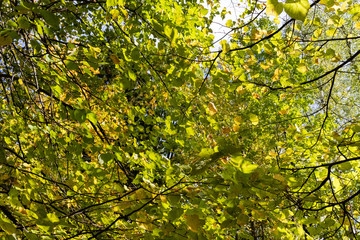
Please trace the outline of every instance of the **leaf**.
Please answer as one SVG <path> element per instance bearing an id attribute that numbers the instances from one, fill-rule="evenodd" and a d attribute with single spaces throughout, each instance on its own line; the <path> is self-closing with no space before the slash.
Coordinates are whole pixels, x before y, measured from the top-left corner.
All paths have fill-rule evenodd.
<path id="1" fill-rule="evenodd" d="M 257 164 L 253 164 L 247 161 L 244 161 L 242 165 L 241 164 L 241 168 L 243 172 L 244 173 L 248 174 L 253 172 L 257 167 L 258 169 L 258 165 Z"/>
<path id="2" fill-rule="evenodd" d="M 24 29 L 29 29 L 31 25 L 30 24 L 30 23 L 25 16 L 20 16 L 17 20 L 17 22 L 19 26 L 19 28 Z"/>
<path id="3" fill-rule="evenodd" d="M 187 213 L 184 217 L 188 226 L 190 230 L 194 232 L 198 232 L 201 227 L 202 227 L 202 223 L 198 215 L 197 214 L 193 214 L 189 215 Z"/>
<path id="4" fill-rule="evenodd" d="M 104 154 L 99 154 L 98 159 L 98 160 L 101 165 L 108 162 L 116 157 L 115 156 L 115 155 L 111 153 L 102 153 Z"/>
<path id="5" fill-rule="evenodd" d="M 65 60 L 64 62 L 66 66 L 69 70 L 78 70 L 78 66 L 79 68 L 78 64 L 73 61 L 69 60 Z"/>
<path id="6" fill-rule="evenodd" d="M 40 239 L 36 234 L 29 232 L 24 231 L 24 233 L 23 231 L 24 235 L 28 238 L 26 239 L 33 240 L 39 240 Z"/>
<path id="7" fill-rule="evenodd" d="M 98 124 L 97 123 L 96 115 L 92 112 L 88 113 L 87 112 L 86 117 L 87 119 L 94 124 Z"/>
<path id="8" fill-rule="evenodd" d="M 164 32 L 166 36 L 170 39 L 172 38 L 172 28 L 170 26 L 166 25 L 164 28 Z"/>
<path id="9" fill-rule="evenodd" d="M 356 124 L 352 126 L 352 130 L 356 133 L 360 132 L 360 125 Z"/>
<path id="10" fill-rule="evenodd" d="M 215 103 L 209 102 L 208 105 L 208 110 L 211 116 L 215 115 L 217 112 L 217 110 L 214 104 Z"/>
<path id="11" fill-rule="evenodd" d="M 115 55 L 113 54 L 112 54 L 109 56 L 111 60 L 112 60 L 114 64 L 119 64 L 120 62 L 119 58 Z"/>
<path id="12" fill-rule="evenodd" d="M 225 40 L 222 40 L 219 42 L 222 48 L 223 53 L 227 53 L 230 49 L 230 47 L 229 43 Z"/>
<path id="13" fill-rule="evenodd" d="M 187 127 L 186 130 L 187 135 L 192 136 L 196 135 L 195 134 L 195 133 L 192 127 Z"/>
<path id="14" fill-rule="evenodd" d="M 48 212 L 47 217 L 50 221 L 50 222 L 55 223 L 60 221 L 58 217 L 57 217 L 55 213 L 49 213 Z"/>
<path id="15" fill-rule="evenodd" d="M 5 146 L 5 142 L 4 142 L 2 137 L 0 137 L 0 164 L 2 163 L 6 163 L 6 156 L 4 146 Z"/>
<path id="16" fill-rule="evenodd" d="M 81 123 L 85 121 L 86 119 L 86 110 L 82 109 L 76 109 L 74 112 L 74 116 L 75 120 L 79 121 Z"/>
<path id="17" fill-rule="evenodd" d="M 354 25 L 355 29 L 360 29 L 360 22 L 356 22 Z"/>
<path id="18" fill-rule="evenodd" d="M 63 92 L 63 89 L 58 85 L 54 85 L 56 86 L 52 86 L 51 88 L 53 91 L 53 92 L 56 97 L 60 97 Z"/>
<path id="19" fill-rule="evenodd" d="M 283 3 L 279 2 L 276 0 L 267 0 L 267 4 L 266 13 L 269 15 L 275 16 L 276 17 L 282 13 L 283 9 L 284 8 Z"/>
<path id="20" fill-rule="evenodd" d="M 209 10 L 210 9 L 203 8 L 200 10 L 200 14 L 203 16 L 207 15 Z"/>
<path id="21" fill-rule="evenodd" d="M 285 3 L 284 8 L 285 12 L 292 18 L 298 20 L 305 21 L 306 16 L 310 7 L 308 0 L 287 0 Z"/>
<path id="22" fill-rule="evenodd" d="M 213 154 L 214 154 L 215 151 L 213 149 L 209 148 L 202 148 L 199 154 L 197 155 L 200 157 L 205 158 L 209 157 Z"/>
<path id="23" fill-rule="evenodd" d="M 239 88 L 238 86 L 236 90 L 238 94 L 244 94 L 246 92 L 246 88 L 244 88 L 244 87 L 240 85 Z"/>
<path id="24" fill-rule="evenodd" d="M 288 114 L 289 110 L 288 108 L 284 109 L 283 109 L 279 111 L 280 116 L 281 115 L 284 115 Z"/>
<path id="25" fill-rule="evenodd" d="M 2 217 L 0 219 L 0 225 L 1 229 L 3 229 L 6 233 L 10 235 L 18 233 L 18 231 L 14 223 L 9 220 L 9 219 Z"/>
<path id="26" fill-rule="evenodd" d="M 133 71 L 129 69 L 128 72 L 128 74 L 131 80 L 136 81 L 137 80 L 137 76 L 136 75 Z"/>
<path id="27" fill-rule="evenodd" d="M 7 34 L 3 32 L 1 32 L 0 35 L 0 46 L 4 46 L 9 45 L 12 43 L 13 39 Z"/>
<path id="28" fill-rule="evenodd" d="M 298 70 L 299 72 L 304 74 L 308 71 L 307 67 L 304 63 L 300 63 L 297 68 L 297 72 Z"/>
<path id="29" fill-rule="evenodd" d="M 228 19 L 225 25 L 227 27 L 231 28 L 233 26 L 233 22 L 230 18 L 229 21 Z"/>
<path id="30" fill-rule="evenodd" d="M 41 46 L 37 40 L 32 39 L 30 40 L 31 46 L 37 51 L 35 53 L 40 51 L 41 50 Z"/>
<path id="31" fill-rule="evenodd" d="M 39 11 L 43 18 L 46 22 L 48 24 L 54 27 L 58 28 L 60 23 L 60 21 L 58 17 L 53 13 L 49 11 L 41 9 Z"/>
<path id="32" fill-rule="evenodd" d="M 254 114 L 250 114 L 249 117 L 250 115 L 250 120 L 253 125 L 258 125 L 259 121 L 258 116 Z"/>
<path id="33" fill-rule="evenodd" d="M 173 209 L 169 212 L 168 217 L 170 221 L 175 221 L 173 220 L 177 219 L 183 214 L 184 210 L 181 208 L 173 207 L 175 208 L 171 208 Z"/>

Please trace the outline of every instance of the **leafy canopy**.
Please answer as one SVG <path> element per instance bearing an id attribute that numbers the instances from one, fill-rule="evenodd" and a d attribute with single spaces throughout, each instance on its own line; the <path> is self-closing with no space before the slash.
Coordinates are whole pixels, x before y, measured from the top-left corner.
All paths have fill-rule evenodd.
<path id="1" fill-rule="evenodd" d="M 6 0 L 0 2 L 0 227 L 1 239 L 301 239 L 355 239 L 359 237 L 359 146 L 360 138 L 358 62 L 360 4 L 354 0 L 296 0 L 240 1 L 236 20 L 232 20 L 230 10 L 220 7 L 219 1 L 152 1 L 94 0 L 68 1 Z M 226 23 L 227 33 L 219 38 L 211 24 L 219 15 Z"/>

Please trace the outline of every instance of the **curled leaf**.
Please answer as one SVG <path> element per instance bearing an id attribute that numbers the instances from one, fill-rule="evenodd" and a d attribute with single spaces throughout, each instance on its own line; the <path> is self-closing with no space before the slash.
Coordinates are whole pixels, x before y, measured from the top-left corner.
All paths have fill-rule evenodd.
<path id="1" fill-rule="evenodd" d="M 217 113 L 217 109 L 214 104 L 215 103 L 209 102 L 208 107 L 209 112 L 211 116 L 216 114 Z"/>

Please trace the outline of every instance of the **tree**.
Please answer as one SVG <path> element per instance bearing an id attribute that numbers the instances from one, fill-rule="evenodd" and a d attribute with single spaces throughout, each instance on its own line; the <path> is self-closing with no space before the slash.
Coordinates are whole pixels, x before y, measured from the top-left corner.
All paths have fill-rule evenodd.
<path id="1" fill-rule="evenodd" d="M 235 21 L 229 19 L 225 24 L 229 31 L 219 42 L 219 51 L 210 26 L 216 16 L 226 19 L 230 12 L 220 8 L 218 1 L 207 1 L 207 5 L 194 1 L 123 1 L 119 0 L 67 1 L 8 0 L 0 2 L 0 46 L 1 50 L 0 131 L 0 236 L 5 239 L 309 239 L 334 238 L 357 239 L 359 235 L 359 136 L 360 128 L 358 102 L 358 42 L 360 6 L 356 1 L 269 0 L 265 3 L 257 1 L 240 2 L 246 7 Z"/>

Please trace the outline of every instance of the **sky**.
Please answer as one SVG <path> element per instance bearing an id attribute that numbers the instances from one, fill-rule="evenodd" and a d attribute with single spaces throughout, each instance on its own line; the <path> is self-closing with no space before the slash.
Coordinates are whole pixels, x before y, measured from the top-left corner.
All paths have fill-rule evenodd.
<path id="1" fill-rule="evenodd" d="M 231 29 L 225 26 L 227 20 L 231 19 L 232 20 L 236 20 L 240 12 L 242 11 L 243 7 L 242 8 L 238 5 L 241 5 L 240 0 L 220 0 L 220 6 L 219 11 L 221 12 L 223 8 L 226 8 L 226 10 L 231 12 L 231 14 L 227 14 L 225 19 L 223 20 L 220 15 L 217 15 L 214 20 L 211 26 L 211 27 L 213 31 L 213 35 L 215 36 L 214 41 L 216 41 L 224 37 L 230 30 Z M 216 43 L 214 47 L 215 49 L 220 48 L 220 44 Z M 206 8 L 210 8 L 209 7 L 205 2 L 204 5 Z"/>

